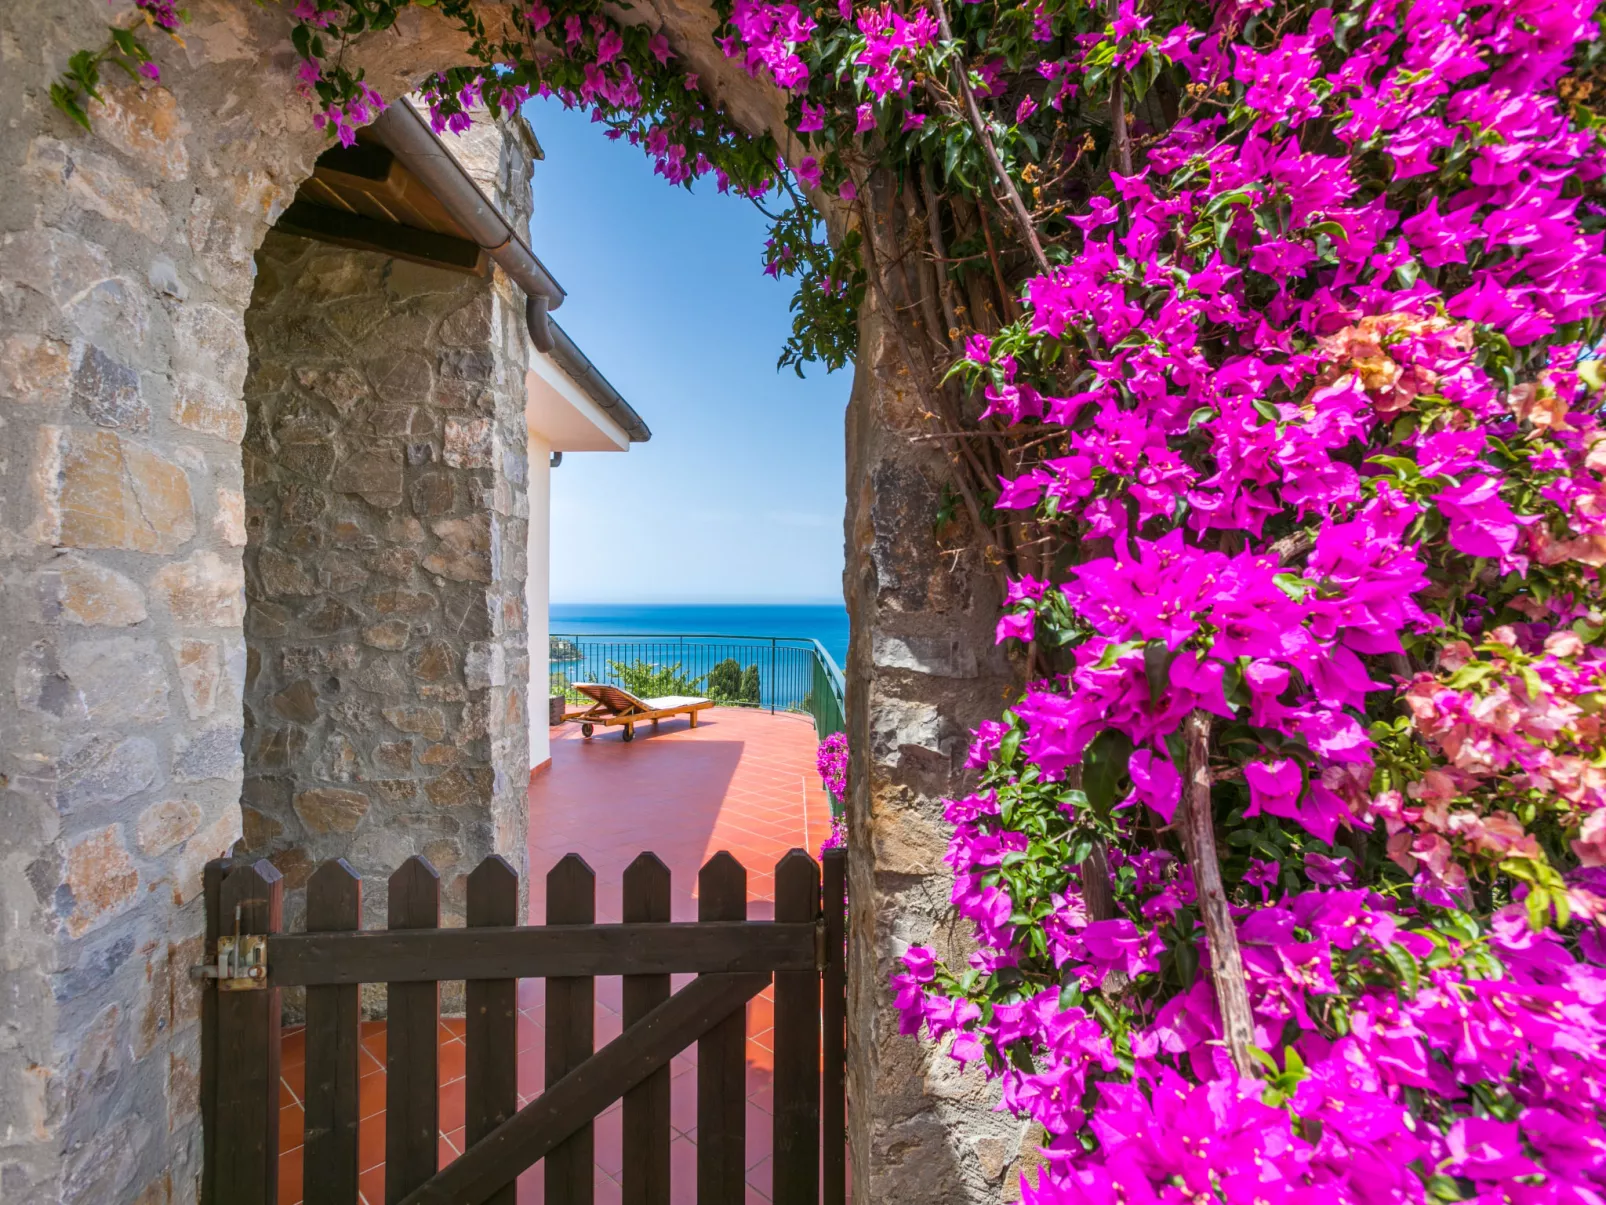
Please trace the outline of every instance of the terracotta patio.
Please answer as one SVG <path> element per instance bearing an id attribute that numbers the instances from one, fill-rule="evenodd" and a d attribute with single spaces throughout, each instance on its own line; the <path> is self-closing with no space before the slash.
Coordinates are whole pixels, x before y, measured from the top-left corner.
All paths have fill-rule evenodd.
<path id="1" fill-rule="evenodd" d="M 750 916 L 767 919 L 772 913 L 773 866 L 789 849 L 801 847 L 815 854 L 829 827 L 829 805 L 814 768 L 815 731 L 808 718 L 718 707 L 704 715 L 695 731 L 683 720 L 665 721 L 656 734 L 645 728 L 627 745 L 615 729 L 586 742 L 575 728 L 552 729 L 552 766 L 536 775 L 530 789 L 531 923 L 544 921 L 544 875 L 567 852 L 583 855 L 597 875 L 597 921 L 619 921 L 622 872 L 642 850 L 655 851 L 671 870 L 673 920 L 696 920 L 696 872 L 709 855 L 726 849 L 749 870 Z M 767 991 L 748 1006 L 748 1201 L 770 1200 L 771 993 Z M 363 1205 L 383 1205 L 385 1027 L 381 1021 L 363 1023 L 361 1188 Z M 281 1204 L 301 1202 L 303 1039 L 299 1029 L 284 1038 L 281 1094 Z M 675 1058 L 672 1073 L 672 1176 L 675 1202 L 695 1201 L 695 1046 Z M 444 1165 L 463 1151 L 464 1053 L 461 1019 L 441 1021 L 440 1159 Z M 520 982 L 519 1079 L 521 1104 L 542 1090 L 544 1057 L 543 982 Z M 617 1103 L 595 1122 L 596 1205 L 621 1201 L 621 1111 Z M 616 977 L 596 980 L 596 1041 L 599 1046 L 620 1034 L 621 981 Z M 544 1198 L 539 1164 L 519 1178 L 519 1205 L 538 1205 Z"/>

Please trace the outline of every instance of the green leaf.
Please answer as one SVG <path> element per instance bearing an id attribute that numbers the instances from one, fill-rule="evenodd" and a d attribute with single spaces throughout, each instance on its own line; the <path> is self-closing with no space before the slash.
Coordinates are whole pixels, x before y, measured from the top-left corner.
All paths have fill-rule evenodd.
<path id="1" fill-rule="evenodd" d="M 1018 728 L 1013 728 L 1001 739 L 998 756 L 1000 763 L 1007 765 L 1012 765 L 1017 757 L 1023 736 L 1022 730 Z"/>
<path id="2" fill-rule="evenodd" d="M 1134 640 L 1108 645 L 1104 650 L 1093 668 L 1102 670 L 1111 668 L 1121 659 L 1143 647 L 1144 642 Z"/>
<path id="3" fill-rule="evenodd" d="M 1456 1181 L 1450 1176 L 1436 1173 L 1428 1177 L 1426 1185 L 1428 1192 L 1440 1201 L 1453 1202 L 1465 1199 Z"/>
<path id="4" fill-rule="evenodd" d="M 1367 463 L 1375 464 L 1392 469 L 1401 476 L 1409 480 L 1414 480 L 1420 477 L 1420 469 L 1416 462 L 1404 457 L 1389 455 L 1376 455 L 1367 458 Z"/>
<path id="5" fill-rule="evenodd" d="M 88 114 L 78 100 L 76 94 L 59 83 L 53 83 L 50 88 L 50 96 L 53 105 L 87 131 L 92 129 Z"/>
<path id="6" fill-rule="evenodd" d="M 1530 889 L 1525 901 L 1531 930 L 1538 931 L 1547 928 L 1550 920 L 1550 893 L 1542 887 L 1535 886 Z"/>
<path id="7" fill-rule="evenodd" d="M 1420 969 L 1414 956 L 1401 945 L 1391 942 L 1383 945 L 1382 950 L 1385 956 L 1400 976 L 1409 994 L 1414 997 L 1420 987 Z"/>
<path id="8" fill-rule="evenodd" d="M 1158 707 L 1160 700 L 1169 687 L 1169 670 L 1175 655 L 1168 647 L 1165 641 L 1160 639 L 1151 639 L 1144 647 L 1145 676 L 1148 686 L 1151 706 Z"/>
<path id="9" fill-rule="evenodd" d="M 1102 820 L 1107 820 L 1115 802 L 1120 783 L 1126 776 L 1133 745 L 1130 736 L 1116 729 L 1106 729 L 1090 743 L 1083 758 L 1083 789 L 1095 814 Z"/>

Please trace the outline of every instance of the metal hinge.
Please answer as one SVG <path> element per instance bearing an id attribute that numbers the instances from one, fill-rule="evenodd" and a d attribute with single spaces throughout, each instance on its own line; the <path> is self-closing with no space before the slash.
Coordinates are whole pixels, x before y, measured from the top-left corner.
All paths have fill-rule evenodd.
<path id="1" fill-rule="evenodd" d="M 815 961 L 817 971 L 824 972 L 828 964 L 827 956 L 828 946 L 828 939 L 826 922 L 823 917 L 816 920 L 814 933 L 815 947 Z"/>
<path id="2" fill-rule="evenodd" d="M 266 990 L 267 985 L 267 935 L 242 935 L 239 931 L 241 923 L 241 908 L 237 905 L 235 913 L 235 934 L 218 938 L 215 962 L 190 967 L 190 977 L 197 979 L 216 979 L 220 991 Z"/>

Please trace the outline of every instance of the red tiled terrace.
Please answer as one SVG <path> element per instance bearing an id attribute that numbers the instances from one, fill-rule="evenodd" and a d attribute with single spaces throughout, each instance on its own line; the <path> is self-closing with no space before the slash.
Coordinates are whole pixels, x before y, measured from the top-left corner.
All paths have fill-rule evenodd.
<path id="1" fill-rule="evenodd" d="M 680 719 L 663 722 L 656 734 L 644 726 L 628 745 L 614 728 L 586 741 L 574 726 L 552 730 L 552 764 L 535 776 L 530 789 L 531 924 L 544 922 L 544 875 L 567 852 L 580 853 L 596 873 L 597 922 L 620 921 L 622 873 L 640 851 L 655 851 L 672 872 L 672 920 L 696 920 L 696 871 L 714 853 L 727 849 L 748 871 L 749 916 L 767 920 L 773 913 L 773 866 L 793 847 L 816 853 L 829 828 L 829 804 L 814 769 L 815 730 L 808 718 L 720 707 L 704 713 L 696 730 Z M 748 1202 L 770 1200 L 770 1105 L 772 992 L 767 990 L 747 1007 Z M 382 1204 L 385 1109 L 385 1023 L 363 1022 L 359 1178 L 363 1205 Z M 281 1094 L 280 1205 L 298 1205 L 302 1198 L 303 1034 L 297 1029 L 284 1037 Z M 696 1047 L 692 1046 L 672 1061 L 672 1187 L 675 1202 L 695 1200 Z M 443 1017 L 440 1030 L 440 1160 L 443 1165 L 463 1152 L 464 1048 L 462 1019 Z M 520 1104 L 539 1094 L 544 1079 L 543 981 L 520 982 L 519 1067 Z M 595 1205 L 621 1200 L 621 1110 L 616 1102 L 595 1123 Z M 597 979 L 595 1040 L 598 1047 L 620 1034 L 621 980 Z M 544 1197 L 539 1163 L 519 1178 L 519 1205 L 540 1205 Z M 677 990 L 691 976 L 675 976 Z"/>

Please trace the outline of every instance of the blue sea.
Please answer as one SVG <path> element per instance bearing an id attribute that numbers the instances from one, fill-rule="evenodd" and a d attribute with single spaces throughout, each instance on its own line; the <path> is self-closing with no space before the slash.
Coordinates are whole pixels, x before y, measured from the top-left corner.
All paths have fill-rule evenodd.
<path id="1" fill-rule="evenodd" d="M 774 637 L 818 640 L 841 667 L 846 664 L 849 635 L 848 614 L 841 604 L 551 604 L 550 629 L 554 636 L 582 637 L 692 635 L 753 638 Z"/>

